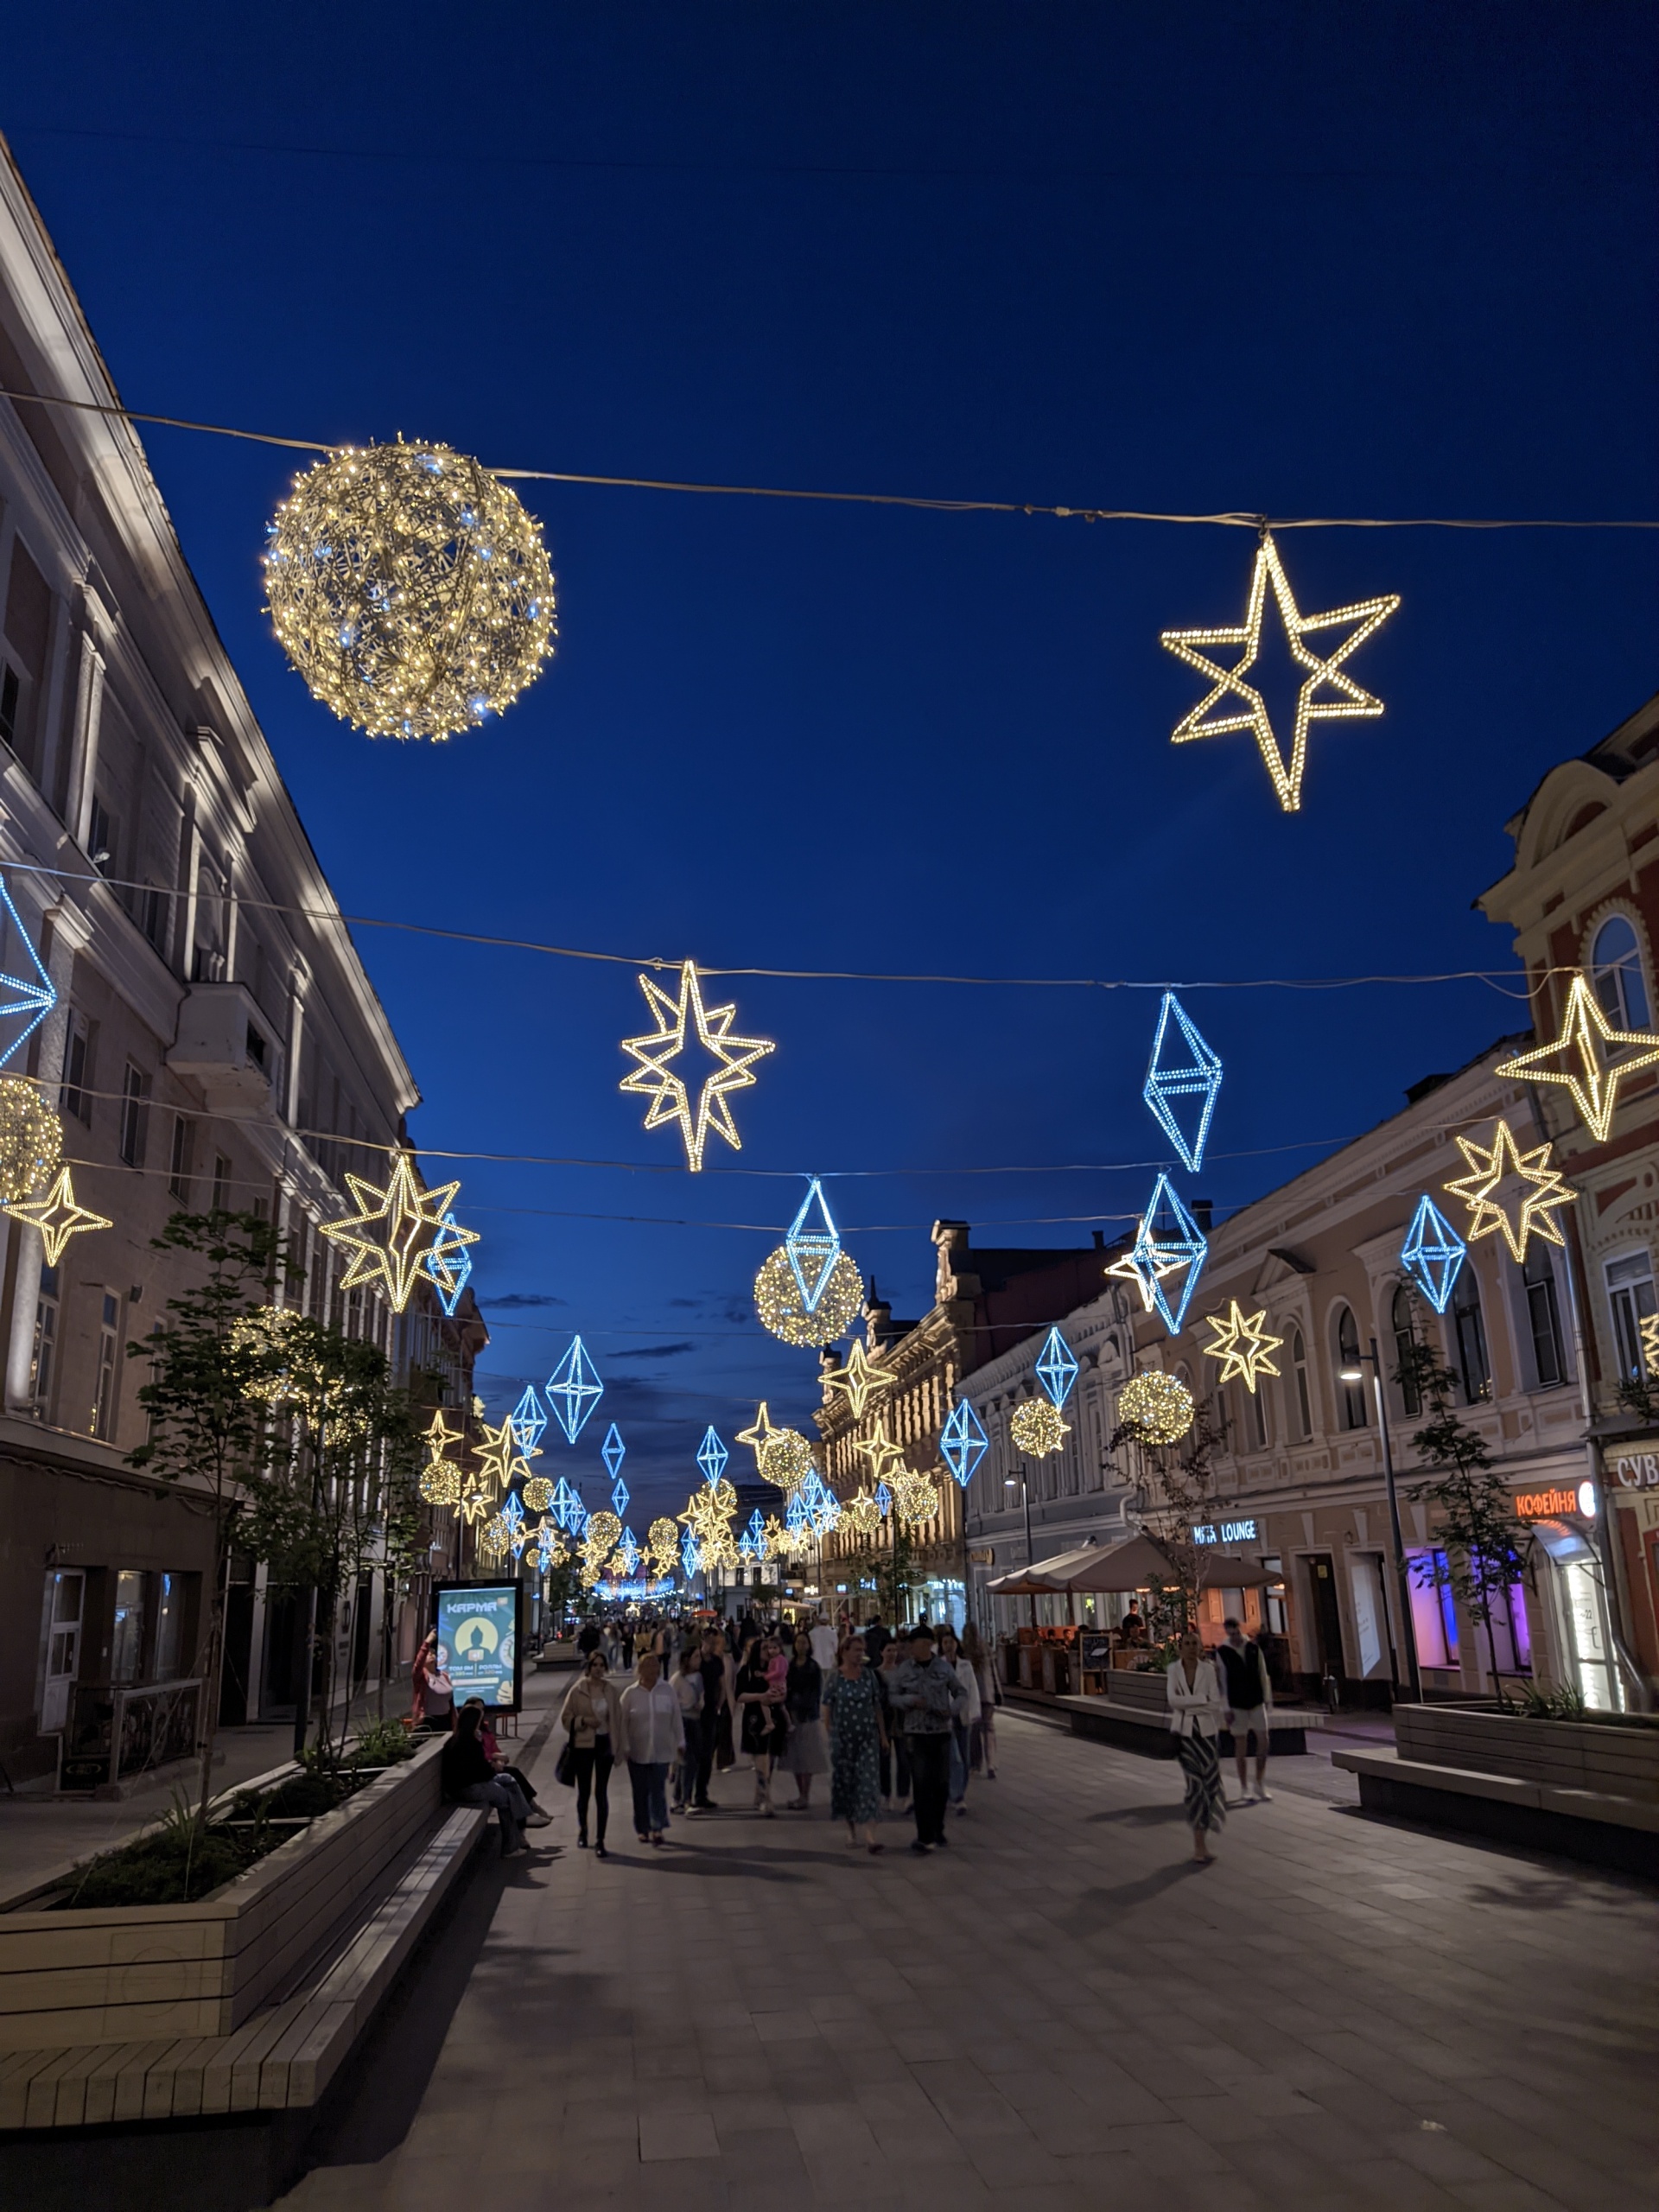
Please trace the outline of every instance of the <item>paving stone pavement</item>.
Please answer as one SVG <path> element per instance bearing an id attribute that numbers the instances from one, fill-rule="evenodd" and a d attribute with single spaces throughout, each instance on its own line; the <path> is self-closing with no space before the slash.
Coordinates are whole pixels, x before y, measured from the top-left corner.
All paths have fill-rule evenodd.
<path id="1" fill-rule="evenodd" d="M 883 1858 L 850 1854 L 824 1812 L 678 1822 L 661 1851 L 633 1843 L 626 1785 L 613 1793 L 613 1859 L 575 1850 L 570 1798 L 552 1783 L 550 1745 L 533 1770 L 557 1818 L 534 1858 L 481 1865 L 448 1926 L 408 1980 L 287 2206 L 294 2212 L 499 2212 L 840 2205 L 864 2211 L 1135 2206 L 1138 2212 L 1611 2212 L 1656 2202 L 1656 1892 L 1634 1881 L 1379 1821 L 1300 1789 L 1232 1815 L 1212 1869 L 1188 1868 L 1177 1769 L 1007 1718 L 996 1781 L 977 1781 L 945 1851 L 915 1859 L 896 1821 Z M 747 1805 L 747 1773 L 716 1783 L 728 1807 Z"/>

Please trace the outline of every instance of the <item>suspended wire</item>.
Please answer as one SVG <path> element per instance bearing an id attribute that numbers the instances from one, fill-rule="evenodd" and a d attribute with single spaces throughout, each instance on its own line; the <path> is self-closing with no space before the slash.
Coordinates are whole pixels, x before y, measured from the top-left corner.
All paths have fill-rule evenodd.
<path id="1" fill-rule="evenodd" d="M 1370 517 L 1277 517 L 1241 511 L 1196 513 L 1116 509 L 1042 503 L 700 482 L 499 466 L 488 472 L 505 480 L 539 481 L 718 497 L 737 497 L 887 507 L 955 514 L 996 514 L 1099 522 L 1123 522 L 1278 531 L 1311 529 L 1382 529 L 1659 531 L 1659 518 Z M 142 423 L 301 451 L 330 454 L 347 449 L 340 443 L 262 432 L 125 408 L 122 405 L 0 387 L 0 398 L 86 411 L 132 423 Z"/>

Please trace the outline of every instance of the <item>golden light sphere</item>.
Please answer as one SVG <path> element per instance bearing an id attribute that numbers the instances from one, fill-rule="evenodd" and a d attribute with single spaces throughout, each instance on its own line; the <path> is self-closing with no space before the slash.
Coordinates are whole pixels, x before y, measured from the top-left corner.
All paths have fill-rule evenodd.
<path id="1" fill-rule="evenodd" d="M 461 1496 L 461 1469 L 453 1462 L 440 1459 L 429 1462 L 419 1479 L 419 1494 L 424 1502 L 434 1505 L 453 1506 L 458 1503 Z"/>
<path id="2" fill-rule="evenodd" d="M 1188 1432 L 1193 1423 L 1195 1407 L 1192 1393 L 1178 1377 L 1150 1369 L 1134 1376 L 1119 1394 L 1118 1408 L 1121 1421 L 1135 1425 L 1154 1444 L 1175 1443 Z"/>
<path id="3" fill-rule="evenodd" d="M 398 442 L 336 452 L 298 478 L 271 524 L 264 565 L 268 610 L 285 652 L 315 696 L 343 720 L 371 735 L 442 741 L 505 709 L 537 675 L 556 637 L 555 587 L 539 526 L 512 491 L 472 458 L 440 445 Z"/>
<path id="4" fill-rule="evenodd" d="M 758 1471 L 764 1479 L 786 1492 L 796 1488 L 811 1470 L 813 1463 L 810 1447 L 803 1434 L 789 1427 L 775 1432 L 761 1447 L 757 1458 Z"/>
<path id="5" fill-rule="evenodd" d="M 46 1183 L 57 1172 L 62 1155 L 62 1125 L 37 1084 L 22 1077 L 0 1077 L 0 1203 L 19 1202 Z"/>
<path id="6" fill-rule="evenodd" d="M 880 1507 L 873 1493 L 863 1492 L 856 1495 L 846 1509 L 846 1516 L 855 1531 L 861 1535 L 871 1535 L 880 1529 L 883 1516 Z"/>
<path id="7" fill-rule="evenodd" d="M 1071 1428 L 1047 1397 L 1036 1397 L 1023 1402 L 1014 1413 L 1010 1423 L 1010 1434 L 1016 1447 L 1026 1456 L 1038 1459 L 1059 1452 Z"/>
<path id="8" fill-rule="evenodd" d="M 478 1537 L 478 1550 L 480 1557 L 490 1561 L 498 1561 L 505 1559 L 511 1547 L 511 1529 L 504 1517 L 498 1515 L 485 1525 Z"/>
<path id="9" fill-rule="evenodd" d="M 847 1333 L 862 1309 L 865 1291 L 858 1268 L 844 1250 L 838 1256 L 813 1310 L 805 1308 L 786 1247 L 779 1246 L 770 1255 L 755 1277 L 754 1294 L 757 1313 L 764 1326 L 786 1344 L 802 1348 L 826 1344 Z"/>
<path id="10" fill-rule="evenodd" d="M 602 1563 L 622 1536 L 623 1525 L 619 1516 L 607 1510 L 594 1513 L 589 1518 L 583 1534 L 584 1549 L 590 1560 Z"/>
<path id="11" fill-rule="evenodd" d="M 895 1513 L 901 1521 L 912 1525 L 935 1518 L 940 1510 L 941 1500 L 938 1486 L 928 1475 L 912 1472 L 895 1475 L 889 1483 Z"/>
<path id="12" fill-rule="evenodd" d="M 548 1478 L 533 1475 L 524 1483 L 522 1490 L 523 1503 L 529 1510 L 543 1514 L 551 1506 L 554 1496 L 554 1485 Z"/>

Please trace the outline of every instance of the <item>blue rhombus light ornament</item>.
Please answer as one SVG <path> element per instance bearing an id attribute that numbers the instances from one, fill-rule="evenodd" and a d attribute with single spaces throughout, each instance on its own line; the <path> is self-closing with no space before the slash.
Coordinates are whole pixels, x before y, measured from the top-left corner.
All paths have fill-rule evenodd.
<path id="1" fill-rule="evenodd" d="M 1402 1262 L 1438 1313 L 1444 1313 L 1466 1254 L 1466 1247 L 1427 1194 L 1421 1196 L 1402 1250 Z"/>
<path id="2" fill-rule="evenodd" d="M 620 1466 L 625 1457 L 626 1449 L 616 1423 L 613 1422 L 610 1426 L 601 1448 L 601 1456 L 608 1473 L 613 1481 L 619 1478 Z"/>
<path id="3" fill-rule="evenodd" d="M 1055 1408 L 1063 1409 L 1079 1371 L 1078 1363 L 1057 1326 L 1052 1326 L 1034 1370 Z"/>
<path id="4" fill-rule="evenodd" d="M 1165 1174 L 1160 1173 L 1131 1251 L 1106 1270 L 1109 1274 L 1135 1279 L 1147 1311 L 1156 1309 L 1171 1335 L 1178 1333 L 1208 1255 L 1208 1243 Z M 1166 1288 L 1166 1282 L 1178 1276 L 1176 1302 L 1172 1308 Z"/>
<path id="5" fill-rule="evenodd" d="M 527 1454 L 535 1448 L 549 1423 L 533 1385 L 528 1385 L 510 1418 L 519 1450 Z"/>
<path id="6" fill-rule="evenodd" d="M 625 1515 L 631 1494 L 619 1474 L 614 1484 L 612 1493 L 612 1503 L 613 1510 L 620 1518 Z"/>
<path id="7" fill-rule="evenodd" d="M 717 1485 L 729 1457 L 728 1451 L 710 1424 L 696 1456 L 697 1463 L 703 1471 L 709 1484 L 712 1489 Z"/>
<path id="8" fill-rule="evenodd" d="M 823 1198 L 819 1181 L 814 1178 L 784 1243 L 804 1310 L 809 1313 L 815 1311 L 841 1252 L 841 1239 Z M 821 1226 L 810 1227 L 807 1220 L 816 1200 Z"/>
<path id="9" fill-rule="evenodd" d="M 688 1581 L 700 1572 L 702 1562 L 701 1551 L 692 1529 L 688 1526 L 684 1531 L 681 1547 L 681 1558 L 683 1571 Z"/>
<path id="10" fill-rule="evenodd" d="M 874 1494 L 874 1500 L 883 1518 L 887 1518 L 891 1514 L 893 1504 L 892 1492 L 883 1481 L 878 1484 Z"/>
<path id="11" fill-rule="evenodd" d="M 1200 1167 L 1215 1103 L 1223 1078 L 1223 1062 L 1200 1036 L 1173 993 L 1164 995 L 1142 1096 L 1191 1172 Z M 1179 1035 L 1169 1034 L 1172 1015 Z"/>
<path id="12" fill-rule="evenodd" d="M 578 1334 L 546 1384 L 546 1396 L 568 1441 L 573 1445 L 603 1392 L 603 1387 Z"/>
<path id="13" fill-rule="evenodd" d="M 550 1511 L 553 1518 L 569 1534 L 577 1534 L 586 1521 L 586 1510 L 580 1495 L 562 1476 L 556 1487 Z"/>
<path id="14" fill-rule="evenodd" d="M 965 1490 L 979 1462 L 988 1447 L 988 1439 L 971 1404 L 963 1400 L 954 1408 L 943 1425 L 940 1440 L 940 1454 L 959 1486 Z"/>

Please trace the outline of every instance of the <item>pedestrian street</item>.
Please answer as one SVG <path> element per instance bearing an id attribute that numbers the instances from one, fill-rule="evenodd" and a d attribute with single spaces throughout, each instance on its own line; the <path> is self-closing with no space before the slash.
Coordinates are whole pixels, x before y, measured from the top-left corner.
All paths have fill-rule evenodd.
<path id="1" fill-rule="evenodd" d="M 457 1904 L 394 1996 L 289 2198 L 292 2212 L 694 2207 L 703 2212 L 772 2206 L 1142 2207 L 1148 2212 L 1325 2212 L 1372 2206 L 1395 2212 L 1601 2212 L 1653 2202 L 1656 1894 L 1638 1882 L 1363 1816 L 1326 1767 L 1286 1759 L 1271 1773 L 1272 1801 L 1232 1812 L 1211 1868 L 1192 1866 L 1177 1765 L 1099 1746 L 1004 1712 L 996 1780 L 976 1777 L 944 1851 L 912 1858 L 907 1822 L 884 1821 L 885 1854 L 853 1853 L 824 1808 L 756 1818 L 746 1770 L 716 1777 L 717 1817 L 674 1822 L 663 1850 L 636 1846 L 619 1775 L 607 1862 L 575 1847 L 572 1799 L 551 1778 L 556 1742 L 543 1734 L 528 1768 L 554 1818 L 529 1857 L 502 1864 L 493 1833 Z"/>

